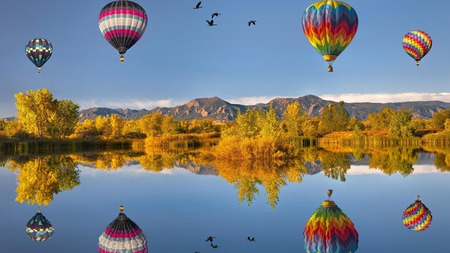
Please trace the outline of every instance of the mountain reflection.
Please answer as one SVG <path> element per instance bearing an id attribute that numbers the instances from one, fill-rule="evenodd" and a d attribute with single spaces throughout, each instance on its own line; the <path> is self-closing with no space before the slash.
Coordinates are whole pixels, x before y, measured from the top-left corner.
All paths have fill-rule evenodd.
<path id="1" fill-rule="evenodd" d="M 379 170 L 385 174 L 390 175 L 398 173 L 404 176 L 410 175 L 414 170 L 413 165 L 418 162 L 420 149 L 401 147 L 364 150 L 360 149 L 328 150 L 321 148 L 299 149 L 296 153 L 295 158 L 283 159 L 214 159 L 214 148 L 188 149 L 174 149 L 149 147 L 144 150 L 110 151 L 61 155 L 0 157 L 0 164 L 16 173 L 18 184 L 16 201 L 29 204 L 48 205 L 53 199 L 55 194 L 72 189 L 80 184 L 80 170 L 76 167 L 80 165 L 85 167 L 108 171 L 117 170 L 132 164 L 139 164 L 144 170 L 158 173 L 175 168 L 180 168 L 188 170 L 195 174 L 220 176 L 236 189 L 238 202 L 250 205 L 263 190 L 267 198 L 267 203 L 273 208 L 277 205 L 281 188 L 289 183 L 301 183 L 305 175 L 314 175 L 322 172 L 327 177 L 345 182 L 348 171 L 352 165 L 366 165 L 371 169 Z M 436 167 L 443 172 L 450 171 L 450 150 L 426 150 L 429 155 L 426 160 L 433 158 Z"/>

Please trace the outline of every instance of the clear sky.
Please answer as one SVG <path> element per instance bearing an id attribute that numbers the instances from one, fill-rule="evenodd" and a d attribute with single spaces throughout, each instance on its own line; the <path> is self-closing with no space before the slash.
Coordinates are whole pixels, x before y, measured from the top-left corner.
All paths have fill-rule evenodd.
<path id="1" fill-rule="evenodd" d="M 0 117 L 16 116 L 14 94 L 45 87 L 51 91 L 56 99 L 69 99 L 80 105 L 82 109 L 104 106 L 114 108 L 151 109 L 157 106 L 176 106 L 195 98 L 216 96 L 231 102 L 247 104 L 266 102 L 275 97 L 297 97 L 311 94 L 332 100 L 380 102 L 414 100 L 438 100 L 450 102 L 450 49 L 449 15 L 450 1 L 441 0 L 429 2 L 421 0 L 383 0 L 373 1 L 351 0 L 345 1 L 356 9 L 359 19 L 359 26 L 355 38 L 334 64 L 334 73 L 326 72 L 327 64 L 309 43 L 303 33 L 301 23 L 303 12 L 314 1 L 298 0 L 203 0 L 203 9 L 193 10 L 197 0 L 136 0 L 147 12 L 149 23 L 143 37 L 125 54 L 125 62 L 120 62 L 118 53 L 103 37 L 98 27 L 97 18 L 100 11 L 110 1 L 96 0 L 16 0 L 3 2 L 0 31 Z M 414 60 L 403 51 L 402 39 L 405 34 L 416 29 L 425 31 L 433 38 L 433 47 L 417 68 Z M 31 38 L 44 37 L 53 44 L 54 53 L 39 75 L 25 54 L 25 45 Z M 218 26 L 208 27 L 206 21 L 214 11 L 222 14 L 214 19 Z M 256 26 L 248 27 L 247 22 L 250 18 L 256 20 Z"/>

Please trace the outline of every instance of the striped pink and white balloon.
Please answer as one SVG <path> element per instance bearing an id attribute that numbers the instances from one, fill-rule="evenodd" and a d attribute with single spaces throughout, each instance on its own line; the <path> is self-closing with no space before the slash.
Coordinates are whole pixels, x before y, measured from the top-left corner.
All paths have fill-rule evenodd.
<path id="1" fill-rule="evenodd" d="M 126 216 L 123 212 L 123 206 L 121 206 L 119 211 L 121 211 L 116 219 L 111 222 L 99 238 L 98 248 L 100 253 L 148 253 L 147 241 L 145 236 L 143 232 L 139 226 Z"/>
<path id="2" fill-rule="evenodd" d="M 113 47 L 117 49 L 121 56 L 119 60 L 124 61 L 124 55 L 128 49 L 129 49 L 140 39 L 144 32 L 145 32 L 148 20 L 146 12 L 140 5 L 134 2 L 125 0 L 121 0 L 119 1 L 115 1 L 108 4 L 102 9 L 99 15 L 98 20 L 99 27 L 104 37 Z"/>

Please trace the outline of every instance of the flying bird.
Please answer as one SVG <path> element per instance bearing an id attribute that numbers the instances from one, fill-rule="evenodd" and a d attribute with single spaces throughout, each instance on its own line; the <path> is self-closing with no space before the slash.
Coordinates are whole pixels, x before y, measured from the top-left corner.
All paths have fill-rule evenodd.
<path id="1" fill-rule="evenodd" d="M 256 20 L 252 20 L 248 21 L 248 26 L 249 26 L 253 25 L 251 24 L 256 25 Z"/>
<path id="2" fill-rule="evenodd" d="M 215 24 L 213 19 L 209 20 L 206 20 L 206 21 L 208 24 L 208 26 L 214 26 L 218 24 Z"/>
<path id="3" fill-rule="evenodd" d="M 216 238 L 212 236 L 208 236 L 206 240 L 207 243 L 208 241 L 210 242 L 214 241 L 212 240 Z"/>
<path id="4" fill-rule="evenodd" d="M 200 3 L 199 1 L 193 9 L 197 9 L 202 8 L 201 5 L 201 0 Z"/>
<path id="5" fill-rule="evenodd" d="M 252 237 L 248 236 L 247 239 L 249 241 L 255 241 L 255 237 Z"/>
<path id="6" fill-rule="evenodd" d="M 211 243 L 211 248 L 218 248 L 218 245 L 215 245 Z"/>
<path id="7" fill-rule="evenodd" d="M 216 16 L 222 15 L 220 13 L 216 12 L 211 14 L 211 18 L 218 17 Z"/>

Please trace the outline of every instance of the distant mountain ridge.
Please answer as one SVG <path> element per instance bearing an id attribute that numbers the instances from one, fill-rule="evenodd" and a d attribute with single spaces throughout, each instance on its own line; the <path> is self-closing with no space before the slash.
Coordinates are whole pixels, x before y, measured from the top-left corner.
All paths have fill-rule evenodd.
<path id="1" fill-rule="evenodd" d="M 248 108 L 252 109 L 267 110 L 272 106 L 281 118 L 288 104 L 298 102 L 307 113 L 308 117 L 315 117 L 320 115 L 324 107 L 330 104 L 336 104 L 340 102 L 324 100 L 317 96 L 311 95 L 307 95 L 296 98 L 276 98 L 266 103 L 261 103 L 254 105 L 243 105 L 230 103 L 217 97 L 207 98 L 200 98 L 194 99 L 185 104 L 172 107 L 158 107 L 151 110 L 144 109 L 140 110 L 124 109 L 98 108 L 91 108 L 80 111 L 80 120 L 93 119 L 98 116 L 108 116 L 112 114 L 117 114 L 127 120 L 132 119 L 138 119 L 147 114 L 159 112 L 163 115 L 171 116 L 176 120 L 184 120 L 203 119 L 208 118 L 219 121 L 228 121 L 235 120 L 237 115 L 238 111 L 245 112 Z M 368 115 L 372 113 L 376 113 L 389 106 L 395 110 L 405 109 L 411 111 L 414 118 L 422 118 L 427 119 L 432 118 L 435 113 L 442 109 L 450 109 L 450 103 L 435 101 L 400 102 L 392 103 L 371 103 L 367 102 L 347 103 L 344 102 L 344 107 L 351 117 L 361 120 L 367 119 Z"/>

